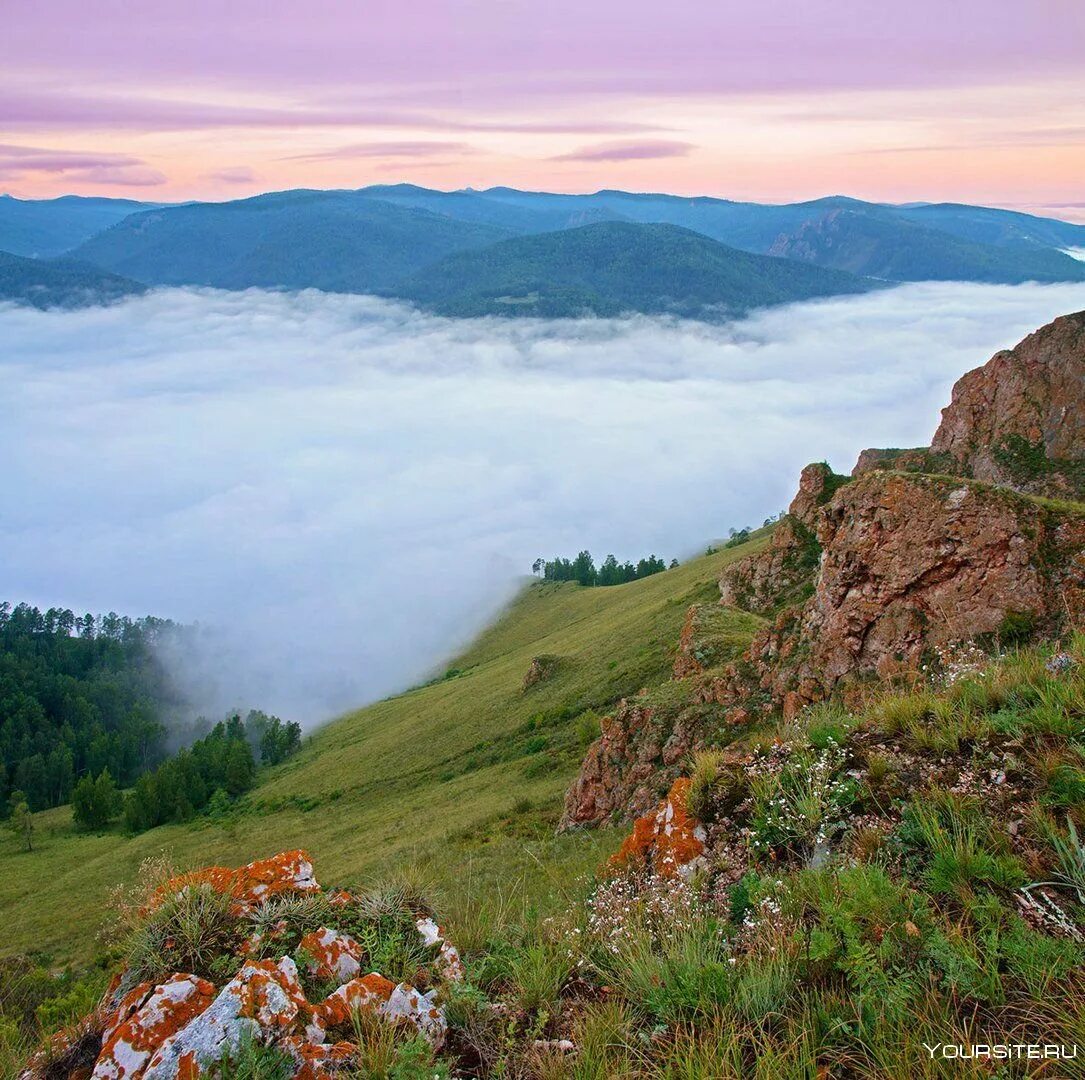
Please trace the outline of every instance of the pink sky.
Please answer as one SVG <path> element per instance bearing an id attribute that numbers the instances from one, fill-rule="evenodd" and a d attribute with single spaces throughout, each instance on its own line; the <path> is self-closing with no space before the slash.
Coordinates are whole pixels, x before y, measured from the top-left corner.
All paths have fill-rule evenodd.
<path id="1" fill-rule="evenodd" d="M 668 4 L 629 0 L 204 0 L 6 0 L 0 54 L 0 190 L 31 197 L 77 192 L 151 199 L 227 198 L 291 186 L 350 187 L 403 180 L 445 188 L 499 184 L 567 191 L 615 187 L 779 201 L 840 192 L 882 200 L 947 199 L 1018 206 L 1078 219 L 1085 217 L 1085 7 L 1082 0 L 684 0 Z"/>

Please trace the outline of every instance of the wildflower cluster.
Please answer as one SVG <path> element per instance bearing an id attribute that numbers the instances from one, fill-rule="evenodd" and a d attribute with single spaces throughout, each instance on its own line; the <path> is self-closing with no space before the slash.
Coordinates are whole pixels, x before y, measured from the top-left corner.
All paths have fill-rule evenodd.
<path id="1" fill-rule="evenodd" d="M 776 775 L 766 774 L 754 785 L 755 801 L 750 823 L 748 843 L 755 856 L 775 856 L 782 851 L 798 857 L 809 857 L 826 850 L 832 839 L 842 830 L 849 809 L 856 802 L 858 787 L 856 779 L 844 772 L 846 751 L 831 739 L 825 749 L 815 754 L 805 752 L 793 754 Z"/>
<path id="2" fill-rule="evenodd" d="M 984 677 L 991 658 L 972 641 L 941 643 L 933 647 L 934 655 L 934 663 L 922 665 L 922 669 L 935 687 L 949 688 L 964 679 Z"/>
<path id="3" fill-rule="evenodd" d="M 1046 671 L 1052 674 L 1064 674 L 1073 669 L 1076 665 L 1076 659 L 1071 655 L 1064 652 L 1060 652 L 1050 657 L 1045 663 L 1045 667 Z"/>
<path id="4" fill-rule="evenodd" d="M 587 902 L 587 935 L 615 955 L 621 951 L 623 941 L 633 936 L 646 937 L 656 945 L 678 934 L 692 930 L 703 920 L 705 904 L 692 886 L 680 878 L 667 878 L 651 873 L 630 874 L 614 877 L 604 882 L 592 893 Z"/>

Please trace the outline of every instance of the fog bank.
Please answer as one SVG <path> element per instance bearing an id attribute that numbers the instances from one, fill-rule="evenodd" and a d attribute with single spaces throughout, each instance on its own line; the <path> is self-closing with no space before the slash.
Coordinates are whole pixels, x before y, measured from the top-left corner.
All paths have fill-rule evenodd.
<path id="1" fill-rule="evenodd" d="M 733 527 L 756 523 L 787 505 L 801 465 L 822 458 L 847 471 L 862 447 L 926 444 L 955 378 L 1056 315 L 1085 307 L 1085 286 L 922 284 L 856 297 L 775 309 L 722 328 L 647 318 L 555 322 L 440 319 L 369 297 L 164 289 L 113 307 L 66 313 L 0 307 L 0 387 L 6 407 L 0 435 L 4 511 L 0 518 L 0 598 L 86 610 L 158 615 L 204 624 L 206 646 L 186 668 L 207 710 L 253 705 L 310 723 L 401 688 L 435 670 L 508 599 L 536 556 L 590 550 L 597 556 L 686 555 Z"/>

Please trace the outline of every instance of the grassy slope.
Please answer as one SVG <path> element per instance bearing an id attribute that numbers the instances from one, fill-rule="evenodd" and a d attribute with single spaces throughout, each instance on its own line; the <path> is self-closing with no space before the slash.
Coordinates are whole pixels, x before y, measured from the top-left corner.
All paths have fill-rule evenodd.
<path id="1" fill-rule="evenodd" d="M 562 796 L 579 762 L 591 718 L 581 714 L 668 677 L 679 632 L 688 604 L 716 595 L 715 581 L 723 566 L 764 544 L 760 535 L 745 545 L 695 559 L 675 569 L 623 586 L 587 590 L 571 584 L 537 584 L 525 590 L 505 614 L 454 663 L 464 674 L 415 689 L 344 717 L 318 732 L 295 758 L 269 774 L 247 799 L 247 810 L 225 821 L 166 826 L 132 838 L 116 831 L 97 836 L 76 835 L 67 806 L 38 815 L 35 852 L 17 853 L 13 837 L 0 837 L 0 954 L 41 951 L 57 962 L 90 958 L 109 892 L 134 878 L 141 861 L 168 848 L 179 866 L 243 862 L 294 847 L 308 848 L 324 881 L 362 878 L 412 865 L 447 899 L 493 884 L 509 891 L 521 880 L 534 898 L 593 867 L 618 840 L 617 833 L 553 837 Z M 522 693 L 522 679 L 534 655 L 563 657 L 553 677 Z"/>

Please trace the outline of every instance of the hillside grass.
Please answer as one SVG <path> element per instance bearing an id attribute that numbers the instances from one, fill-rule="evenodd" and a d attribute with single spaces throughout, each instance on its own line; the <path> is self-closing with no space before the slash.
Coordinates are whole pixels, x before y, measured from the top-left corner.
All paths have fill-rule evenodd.
<path id="1" fill-rule="evenodd" d="M 34 851 L 23 854 L 10 834 L 0 837 L 0 957 L 29 952 L 52 964 L 87 963 L 101 949 L 96 939 L 111 891 L 134 880 L 143 861 L 166 852 L 180 869 L 216 863 L 235 865 L 298 846 L 309 851 L 322 881 L 361 882 L 401 872 L 407 865 L 452 912 L 481 892 L 498 890 L 512 903 L 563 906 L 570 883 L 593 870 L 619 840 L 618 830 L 554 836 L 564 793 L 598 727 L 598 720 L 617 699 L 668 679 L 682 622 L 689 604 L 718 596 L 716 581 L 723 567 L 765 545 L 767 530 L 738 547 L 717 551 L 651 577 L 619 586 L 583 588 L 571 583 L 535 583 L 525 588 L 499 619 L 450 665 L 449 676 L 346 715 L 315 733 L 292 760 L 269 772 L 233 813 L 223 819 L 165 826 L 131 837 L 118 828 L 96 836 L 76 833 L 68 806 L 35 815 Z M 535 656 L 557 658 L 550 676 L 525 691 L 522 680 Z"/>

